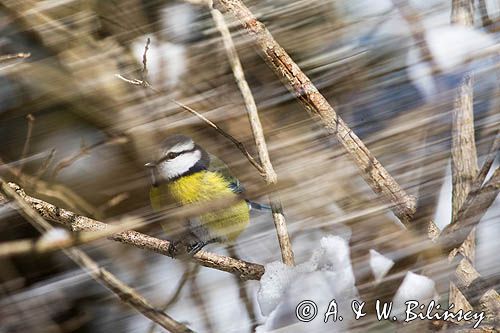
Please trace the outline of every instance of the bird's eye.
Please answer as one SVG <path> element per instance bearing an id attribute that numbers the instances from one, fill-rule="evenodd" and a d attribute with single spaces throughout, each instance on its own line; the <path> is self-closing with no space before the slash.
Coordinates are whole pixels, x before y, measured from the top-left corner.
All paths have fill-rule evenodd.
<path id="1" fill-rule="evenodd" d="M 170 152 L 166 155 L 167 159 L 172 159 L 176 158 L 179 154 L 174 152 Z"/>

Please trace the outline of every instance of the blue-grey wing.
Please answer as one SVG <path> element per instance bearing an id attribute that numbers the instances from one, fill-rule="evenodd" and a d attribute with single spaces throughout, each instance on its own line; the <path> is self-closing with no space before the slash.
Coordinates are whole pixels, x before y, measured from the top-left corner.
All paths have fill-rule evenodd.
<path id="1" fill-rule="evenodd" d="M 210 154 L 210 160 L 209 171 L 217 172 L 225 178 L 229 184 L 230 189 L 236 194 L 240 194 L 246 191 L 244 187 L 237 178 L 232 175 L 227 165 L 221 160 L 215 156 Z M 259 211 L 272 211 L 270 206 L 258 203 L 248 200 L 246 200 L 248 204 L 249 209 Z"/>
<path id="2" fill-rule="evenodd" d="M 273 209 L 268 205 L 262 204 L 248 200 L 246 200 L 251 210 L 262 211 L 270 211 Z"/>
<path id="3" fill-rule="evenodd" d="M 230 189 L 235 193 L 240 194 L 244 192 L 245 190 L 243 186 L 237 178 L 232 175 L 227 165 L 221 160 L 215 156 L 210 154 L 210 158 L 209 171 L 216 172 L 223 176 L 223 177 L 229 184 Z"/>

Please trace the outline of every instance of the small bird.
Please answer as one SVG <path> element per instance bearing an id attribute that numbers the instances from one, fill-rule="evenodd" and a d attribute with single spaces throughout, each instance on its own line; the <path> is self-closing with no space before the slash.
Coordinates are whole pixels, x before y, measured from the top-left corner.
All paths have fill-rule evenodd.
<path id="1" fill-rule="evenodd" d="M 154 162 L 145 165 L 150 168 L 152 179 L 152 186 L 150 190 L 150 199 L 153 209 L 158 210 L 164 207 L 170 200 L 181 206 L 190 204 L 207 202 L 225 197 L 236 200 L 233 205 L 205 213 L 188 221 L 179 221 L 181 225 L 170 226 L 170 230 L 177 228 L 177 236 L 172 242 L 173 256 L 180 250 L 179 245 L 184 246 L 189 254 L 193 255 L 209 243 L 217 242 L 232 244 L 250 222 L 250 208 L 269 209 L 265 206 L 238 198 L 244 189 L 238 180 L 230 174 L 229 169 L 221 160 L 207 152 L 189 137 L 182 135 L 173 135 L 164 140 L 159 151 L 158 159 Z"/>

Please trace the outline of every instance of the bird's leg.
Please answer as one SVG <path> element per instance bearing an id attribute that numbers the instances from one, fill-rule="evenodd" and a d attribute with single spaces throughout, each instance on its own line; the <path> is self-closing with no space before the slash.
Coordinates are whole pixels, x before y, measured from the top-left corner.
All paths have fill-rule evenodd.
<path id="1" fill-rule="evenodd" d="M 209 244 L 218 242 L 222 242 L 219 238 L 207 239 L 201 239 L 199 235 L 200 235 L 200 233 L 195 231 L 197 230 L 196 229 L 189 233 L 191 237 L 187 237 L 188 241 L 187 248 L 188 254 L 192 256 L 194 255 L 204 247 Z"/>
<path id="2" fill-rule="evenodd" d="M 198 252 L 205 246 L 209 243 L 200 240 L 196 240 L 196 241 L 192 243 L 187 246 L 187 250 L 188 254 L 192 256 L 196 254 Z"/>
<path id="3" fill-rule="evenodd" d="M 199 236 L 204 234 L 202 227 L 198 226 L 198 227 L 192 229 L 189 233 L 188 237 L 186 237 L 187 245 L 187 250 L 188 254 L 192 256 L 194 255 L 203 248 L 203 247 L 212 242 L 213 241 L 207 240 L 207 237 Z"/>
<path id="4" fill-rule="evenodd" d="M 177 257 L 186 253 L 191 256 L 195 255 L 199 251 L 205 246 L 210 243 L 215 241 L 205 241 L 201 239 L 194 233 L 189 231 L 183 234 L 179 239 L 171 241 L 168 251 L 171 257 Z"/>

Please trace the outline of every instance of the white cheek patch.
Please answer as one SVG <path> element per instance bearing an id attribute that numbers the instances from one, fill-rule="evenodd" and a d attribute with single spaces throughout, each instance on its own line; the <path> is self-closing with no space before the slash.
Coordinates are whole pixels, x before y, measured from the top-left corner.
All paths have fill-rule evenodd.
<path id="1" fill-rule="evenodd" d="M 183 142 L 177 144 L 170 149 L 169 152 L 176 152 L 176 153 L 184 151 L 191 150 L 194 148 L 194 143 L 191 139 L 191 141 Z"/>
<path id="2" fill-rule="evenodd" d="M 162 176 L 167 179 L 171 179 L 179 176 L 185 173 L 199 161 L 201 157 L 201 153 L 199 150 L 195 150 L 195 151 L 182 154 L 171 160 L 167 160 L 159 165 L 159 171 Z"/>

